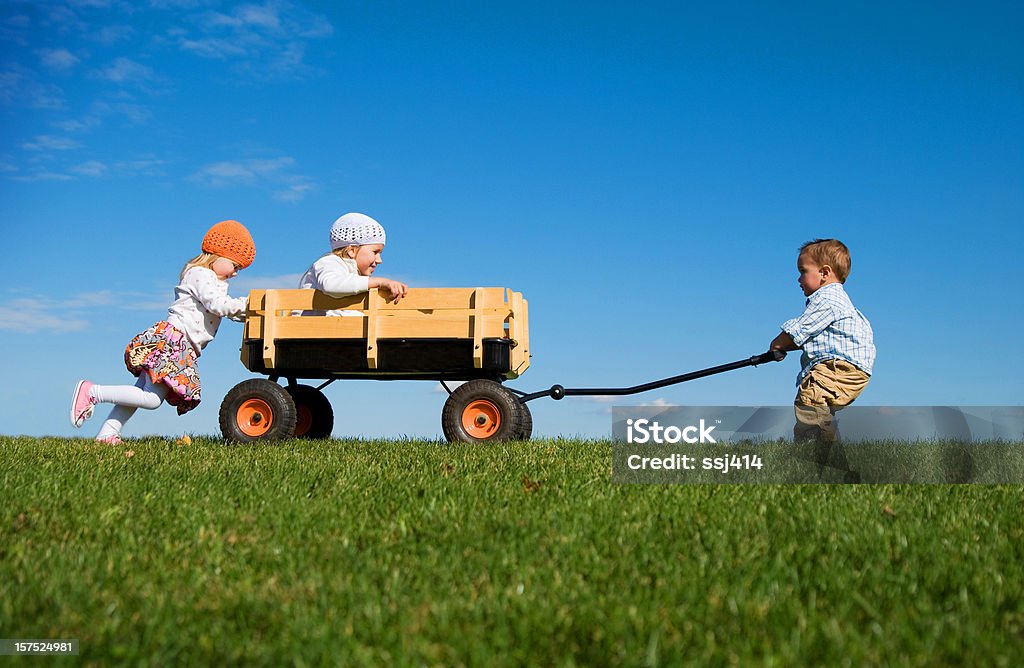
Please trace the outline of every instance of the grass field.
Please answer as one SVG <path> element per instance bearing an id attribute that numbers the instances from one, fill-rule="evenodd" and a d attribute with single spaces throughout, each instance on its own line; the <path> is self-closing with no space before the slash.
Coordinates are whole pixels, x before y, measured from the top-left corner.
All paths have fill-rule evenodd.
<path id="1" fill-rule="evenodd" d="M 794 665 L 1016 665 L 1024 649 L 1024 500 L 1019 486 L 713 486 L 651 486 L 611 484 L 611 443 L 557 440 L 479 447 L 419 441 L 322 441 L 239 447 L 197 437 L 190 446 L 155 438 L 106 447 L 87 440 L 0 438 L 0 638 L 78 638 L 81 654 L 56 663 L 103 665 L 337 665 Z M 37 666 L 39 658 L 0 659 Z"/>

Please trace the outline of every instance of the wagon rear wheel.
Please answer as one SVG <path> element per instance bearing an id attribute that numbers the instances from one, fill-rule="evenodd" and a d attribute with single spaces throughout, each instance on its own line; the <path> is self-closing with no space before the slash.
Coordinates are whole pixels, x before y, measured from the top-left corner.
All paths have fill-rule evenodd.
<path id="1" fill-rule="evenodd" d="M 309 439 L 320 439 L 329 438 L 333 432 L 334 418 L 333 410 L 329 400 L 321 391 L 314 387 L 306 385 L 290 385 L 285 388 L 291 397 L 296 407 L 296 426 L 294 436 Z"/>
<path id="2" fill-rule="evenodd" d="M 226 440 L 237 442 L 253 442 L 261 440 L 275 440 L 294 436 L 296 421 L 296 406 L 288 392 L 278 384 L 264 379 L 251 379 L 238 384 L 228 392 L 221 405 L 219 419 L 222 434 Z"/>
<path id="3" fill-rule="evenodd" d="M 446 400 L 442 413 L 442 428 L 447 441 L 452 442 L 486 443 L 524 438 L 524 427 L 532 429 L 525 424 L 526 407 L 518 401 L 514 394 L 493 380 L 476 379 L 461 385 Z"/>

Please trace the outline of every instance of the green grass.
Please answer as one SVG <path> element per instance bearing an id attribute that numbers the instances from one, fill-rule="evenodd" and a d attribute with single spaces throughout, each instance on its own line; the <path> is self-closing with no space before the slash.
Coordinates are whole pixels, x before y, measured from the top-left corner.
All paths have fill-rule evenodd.
<path id="1" fill-rule="evenodd" d="M 478 447 L 419 441 L 323 441 L 240 447 L 202 438 L 187 446 L 152 438 L 113 448 L 86 440 L 0 438 L 0 638 L 79 638 L 81 655 L 63 660 L 67 664 L 190 665 L 236 663 L 251 665 L 676 665 L 865 665 L 1015 665 L 1024 649 L 1024 507 L 1018 486 L 918 486 L 612 485 L 610 443 L 560 440 Z"/>

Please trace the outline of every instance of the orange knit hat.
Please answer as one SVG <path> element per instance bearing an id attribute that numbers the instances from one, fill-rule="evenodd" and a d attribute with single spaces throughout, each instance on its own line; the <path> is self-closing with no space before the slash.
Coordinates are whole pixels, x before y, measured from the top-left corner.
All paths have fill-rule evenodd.
<path id="1" fill-rule="evenodd" d="M 213 225 L 205 235 L 201 247 L 203 251 L 215 254 L 233 261 L 243 268 L 250 266 L 255 258 L 255 246 L 249 231 L 240 223 L 233 220 L 226 220 Z"/>

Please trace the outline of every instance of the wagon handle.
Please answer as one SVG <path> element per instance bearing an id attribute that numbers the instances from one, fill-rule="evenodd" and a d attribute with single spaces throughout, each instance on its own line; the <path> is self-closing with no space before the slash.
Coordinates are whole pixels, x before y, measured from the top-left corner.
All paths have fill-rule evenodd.
<path id="1" fill-rule="evenodd" d="M 764 353 L 745 359 L 663 379 L 629 387 L 615 388 L 566 388 L 561 385 L 557 384 L 546 390 L 527 394 L 519 393 L 519 402 L 524 403 L 542 397 L 550 397 L 556 400 L 560 400 L 566 396 L 618 396 L 635 394 L 749 366 L 755 366 L 766 363 L 782 361 L 786 356 L 785 352 L 778 350 L 770 350 Z"/>

